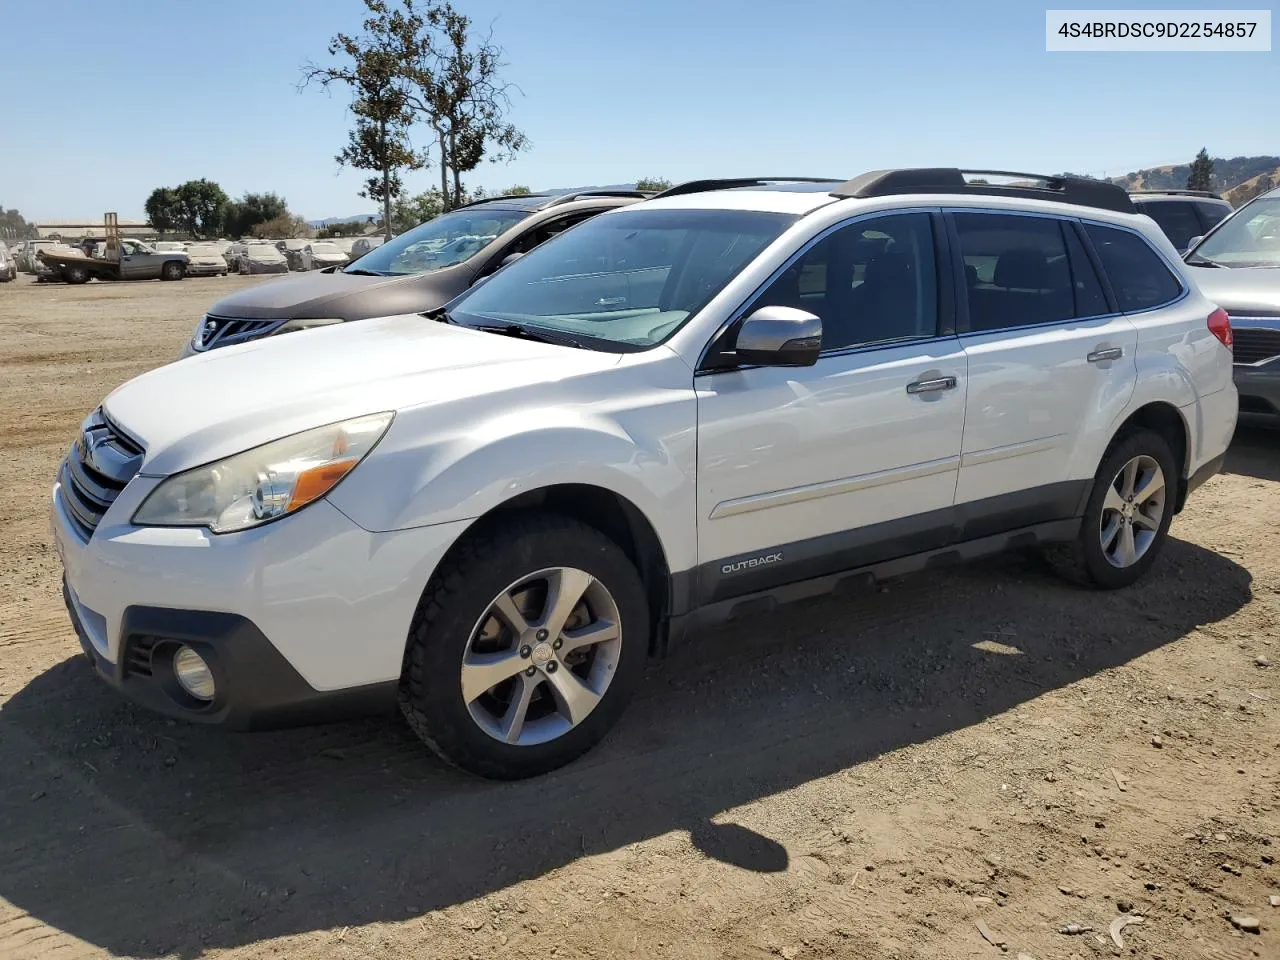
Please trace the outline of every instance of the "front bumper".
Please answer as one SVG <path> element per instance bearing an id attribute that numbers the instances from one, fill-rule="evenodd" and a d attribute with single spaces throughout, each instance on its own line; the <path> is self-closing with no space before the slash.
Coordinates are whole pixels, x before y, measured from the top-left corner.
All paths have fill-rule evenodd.
<path id="1" fill-rule="evenodd" d="M 1233 369 L 1233 378 L 1240 397 L 1240 413 L 1260 414 L 1272 416 L 1280 416 L 1280 358 L 1259 366 L 1236 365 Z"/>
<path id="2" fill-rule="evenodd" d="M 187 265 L 186 272 L 187 276 L 200 276 L 215 275 L 225 273 L 229 270 L 225 263 L 214 263 L 204 264 L 191 262 Z"/>
<path id="3" fill-rule="evenodd" d="M 135 528 L 128 520 L 159 479 L 140 475 L 129 482 L 87 541 L 70 522 L 57 483 L 53 492 L 52 536 L 63 565 L 67 604 L 81 641 L 101 675 L 126 695 L 160 712 L 201 722 L 249 728 L 342 713 L 382 703 L 399 678 L 408 629 L 422 591 L 440 559 L 468 524 L 464 521 L 386 533 L 372 533 L 357 526 L 325 499 L 283 519 L 239 534 L 214 535 L 204 528 Z M 152 664 L 150 677 L 135 671 L 142 637 L 162 646 L 188 642 L 213 665 L 220 692 L 212 705 L 193 704 L 174 694 L 165 663 Z"/>
<path id="4" fill-rule="evenodd" d="M 276 263 L 263 263 L 249 262 L 247 266 L 248 273 L 252 275 L 261 274 L 284 274 L 289 272 L 289 268 L 288 264 L 284 262 Z"/>

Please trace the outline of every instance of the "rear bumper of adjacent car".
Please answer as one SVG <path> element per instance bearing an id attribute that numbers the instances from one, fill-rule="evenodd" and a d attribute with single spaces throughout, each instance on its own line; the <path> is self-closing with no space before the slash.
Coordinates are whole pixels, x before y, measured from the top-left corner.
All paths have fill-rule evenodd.
<path id="1" fill-rule="evenodd" d="M 64 571 L 64 596 L 75 631 L 100 676 L 130 699 L 166 715 L 202 723 L 247 729 L 331 718 L 390 707 L 398 681 L 409 625 L 426 582 L 466 523 L 455 523 L 384 533 L 366 532 L 324 499 L 287 518 L 253 530 L 219 536 L 201 528 L 134 527 L 128 519 L 159 480 L 139 475 L 131 480 L 87 540 L 70 519 L 57 483 L 53 489 L 52 534 Z M 172 658 L 185 645 L 208 663 L 217 691 L 211 701 L 199 702 L 181 690 Z"/>
<path id="2" fill-rule="evenodd" d="M 1267 363 L 1256 366 L 1235 365 L 1234 370 L 1234 379 L 1240 398 L 1240 413 L 1245 414 L 1259 414 L 1269 416 L 1280 417 L 1280 358 L 1276 358 Z"/>

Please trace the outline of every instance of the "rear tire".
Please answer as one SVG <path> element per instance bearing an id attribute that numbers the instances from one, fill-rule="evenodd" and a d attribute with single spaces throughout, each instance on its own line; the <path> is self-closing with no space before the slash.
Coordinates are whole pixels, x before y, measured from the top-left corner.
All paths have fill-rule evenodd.
<path id="1" fill-rule="evenodd" d="M 409 632 L 400 688 L 401 709 L 411 728 L 440 758 L 469 772 L 494 779 L 517 779 L 546 773 L 576 759 L 601 740 L 621 714 L 643 672 L 649 644 L 649 612 L 639 573 L 620 548 L 596 529 L 570 518 L 548 515 L 516 519 L 467 534 L 435 572 L 420 601 Z M 488 672 L 495 660 L 502 664 L 496 673 Z"/>
<path id="2" fill-rule="evenodd" d="M 1114 441 L 1099 466 L 1081 524 L 1080 534 L 1074 542 L 1050 548 L 1045 554 L 1057 570 L 1073 581 L 1107 589 L 1129 586 L 1147 574 L 1164 545 L 1174 513 L 1180 474 L 1168 442 L 1158 433 L 1142 429 Z"/>
<path id="3" fill-rule="evenodd" d="M 71 265 L 64 268 L 62 272 L 64 281 L 69 284 L 82 284 L 87 282 L 90 278 L 89 271 L 84 266 L 78 265 Z"/>

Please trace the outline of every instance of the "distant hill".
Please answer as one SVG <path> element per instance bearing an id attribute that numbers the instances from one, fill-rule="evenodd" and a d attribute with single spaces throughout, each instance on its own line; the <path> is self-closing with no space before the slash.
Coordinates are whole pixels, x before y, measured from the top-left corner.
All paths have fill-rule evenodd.
<path id="1" fill-rule="evenodd" d="M 1260 193 L 1280 184 L 1280 156 L 1250 156 L 1252 157 L 1213 158 L 1212 188 L 1237 207 Z M 1185 189 L 1191 164 L 1185 163 L 1139 170 L 1111 180 L 1131 190 Z"/>

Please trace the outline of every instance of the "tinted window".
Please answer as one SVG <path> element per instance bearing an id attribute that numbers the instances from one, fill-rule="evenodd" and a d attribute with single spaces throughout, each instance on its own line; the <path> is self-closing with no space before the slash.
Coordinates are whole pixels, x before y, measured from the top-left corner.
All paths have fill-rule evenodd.
<path id="1" fill-rule="evenodd" d="M 1203 228 L 1191 201 L 1150 201 L 1134 203 L 1140 212 L 1152 218 L 1179 251 L 1184 251 L 1192 238 L 1203 233 Z"/>
<path id="2" fill-rule="evenodd" d="M 795 220 L 794 216 L 765 212 L 721 210 L 636 209 L 597 216 L 535 248 L 468 293 L 450 314 L 455 321 L 472 326 L 517 323 L 621 345 L 623 350 L 647 347 L 666 338 L 703 306 Z"/>
<path id="3" fill-rule="evenodd" d="M 817 315 L 823 320 L 823 350 L 936 336 L 938 325 L 937 287 L 932 226 L 928 214 L 903 214 L 874 218 L 839 229 L 812 247 L 754 300 L 747 312 L 766 305 L 792 306 Z"/>
<path id="4" fill-rule="evenodd" d="M 970 331 L 980 332 L 1094 316 L 1108 312 L 1096 277 L 1086 259 L 1069 257 L 1067 239 L 1073 225 L 1051 218 L 975 213 L 953 214 L 964 264 Z"/>
<path id="5" fill-rule="evenodd" d="M 1196 201 L 1195 205 L 1200 214 L 1204 229 L 1201 233 L 1206 233 L 1232 212 L 1231 205 L 1202 200 Z"/>
<path id="6" fill-rule="evenodd" d="M 1088 223 L 1086 229 L 1107 275 L 1121 310 L 1129 312 L 1152 308 L 1172 301 L 1181 294 L 1181 284 L 1162 259 L 1141 236 L 1127 231 Z"/>

